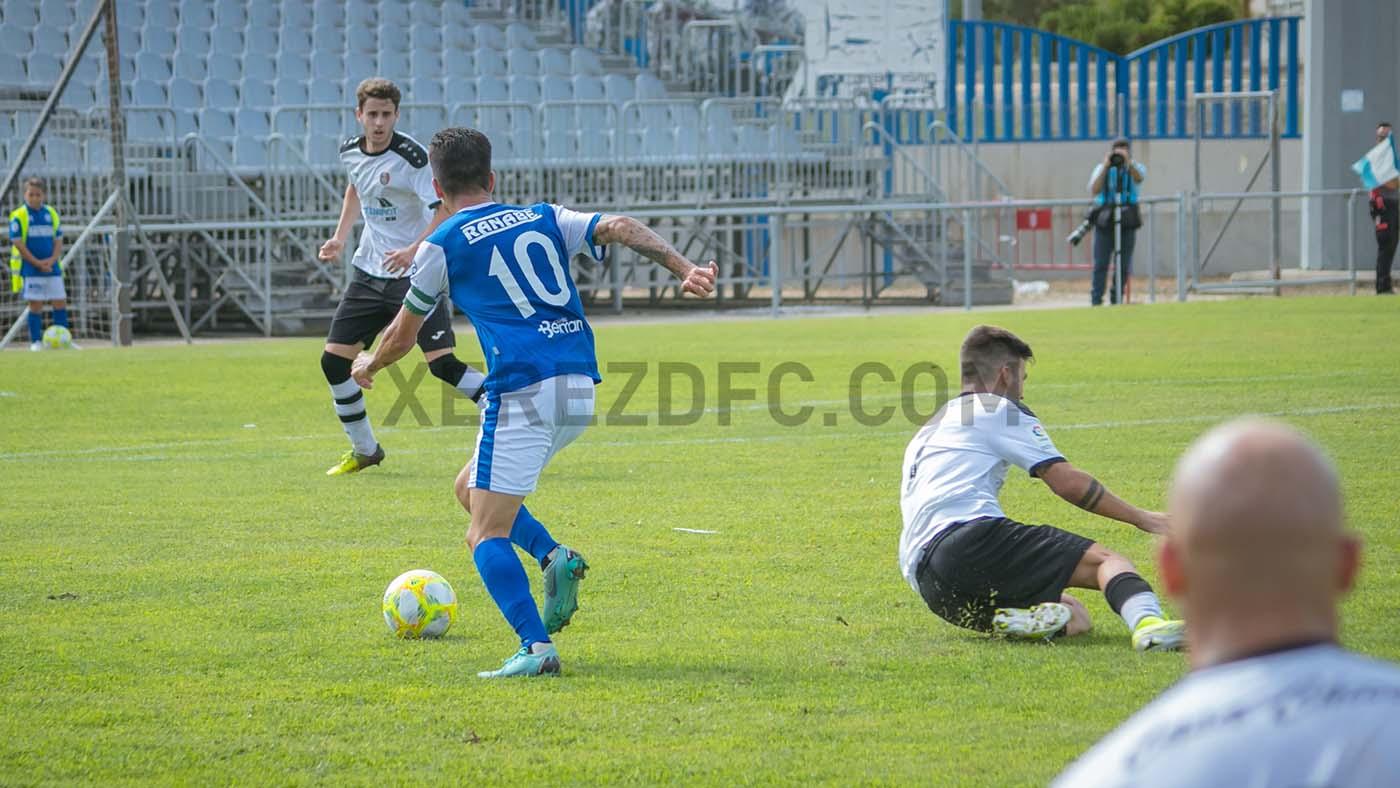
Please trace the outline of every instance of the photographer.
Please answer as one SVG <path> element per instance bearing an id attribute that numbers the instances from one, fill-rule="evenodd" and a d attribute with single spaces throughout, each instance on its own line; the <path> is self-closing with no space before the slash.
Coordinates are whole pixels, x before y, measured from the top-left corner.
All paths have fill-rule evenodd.
<path id="1" fill-rule="evenodd" d="M 1116 139 L 1104 160 L 1096 165 L 1089 179 L 1088 187 L 1094 202 L 1093 222 L 1095 227 L 1094 254 L 1091 301 L 1095 307 L 1102 304 L 1109 267 L 1117 240 L 1119 244 L 1120 269 L 1110 290 L 1110 299 L 1113 304 L 1119 303 L 1122 289 L 1130 275 L 1136 228 L 1141 226 L 1138 204 L 1138 188 L 1146 176 L 1146 166 L 1132 159 L 1128 139 Z M 1114 204 L 1120 206 L 1117 216 L 1119 226 L 1116 233 Z"/>

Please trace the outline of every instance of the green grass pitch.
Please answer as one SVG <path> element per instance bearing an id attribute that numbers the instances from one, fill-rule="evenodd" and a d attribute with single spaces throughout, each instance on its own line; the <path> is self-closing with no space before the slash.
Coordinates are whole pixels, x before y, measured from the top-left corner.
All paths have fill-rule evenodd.
<path id="1" fill-rule="evenodd" d="M 586 554 L 592 566 L 573 625 L 558 638 L 566 673 L 561 679 L 491 683 L 474 678 L 514 650 L 513 636 L 484 592 L 462 544 L 465 522 L 450 489 L 473 444 L 476 426 L 442 425 L 440 383 L 428 377 L 417 391 L 432 424 L 381 427 L 397 391 L 385 374 L 367 400 L 388 458 L 384 466 L 344 479 L 322 475 L 346 446 L 318 366 L 319 340 L 254 341 L 47 354 L 7 353 L 0 361 L 0 474 L 5 489 L 0 507 L 0 783 L 336 783 L 858 782 L 975 785 L 1043 784 L 1081 751 L 1185 672 L 1181 655 L 1138 655 L 1098 594 L 1082 593 L 1097 626 L 1092 636 L 1045 646 L 996 642 L 937 621 L 898 575 L 900 455 L 915 427 L 903 415 L 873 426 L 857 423 L 846 404 L 852 369 L 876 361 L 899 373 L 918 361 L 955 371 L 959 338 L 977 321 L 1015 329 L 1036 349 L 1026 396 L 1063 452 L 1134 503 L 1159 508 L 1178 453 L 1211 422 L 1245 413 L 1277 414 L 1312 434 L 1336 457 L 1344 476 L 1351 524 L 1368 542 L 1360 587 L 1344 606 L 1344 643 L 1365 653 L 1400 661 L 1394 626 L 1400 591 L 1395 472 L 1400 463 L 1400 371 L 1391 342 L 1400 326 L 1392 301 L 1364 298 L 1286 298 L 1118 309 L 604 325 L 596 330 L 602 364 L 648 363 L 650 371 L 623 412 L 649 425 L 599 424 L 552 462 L 530 504 L 555 535 Z M 459 592 L 461 618 L 442 642 L 398 642 L 385 632 L 378 599 L 390 578 L 417 566 L 441 571 Z M 1015 472 L 1002 497 L 1010 516 L 1075 529 L 1126 553 L 1154 581 L 1149 535 L 1081 513 Z M 784 379 L 784 408 L 815 402 L 813 417 L 799 427 L 776 424 L 759 399 L 717 413 L 720 362 L 756 362 L 759 373 L 734 373 L 732 387 L 759 389 L 780 361 L 804 363 L 814 380 Z M 659 362 L 691 362 L 704 374 L 707 412 L 695 424 L 657 425 Z M 861 396 L 870 412 L 898 401 L 898 387 L 870 376 Z M 599 390 L 600 411 L 611 409 L 628 375 L 614 373 Z M 691 405 L 688 379 L 675 376 L 675 411 Z M 933 400 L 932 378 L 924 376 L 917 406 Z M 463 357 L 480 360 L 470 337 Z"/>

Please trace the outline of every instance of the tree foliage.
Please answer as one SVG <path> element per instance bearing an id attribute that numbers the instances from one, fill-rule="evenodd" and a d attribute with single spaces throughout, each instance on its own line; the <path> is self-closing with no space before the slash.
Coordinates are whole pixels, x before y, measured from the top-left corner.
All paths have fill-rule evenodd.
<path id="1" fill-rule="evenodd" d="M 984 19 L 1009 22 L 1043 29 L 1081 40 L 1120 54 L 1125 54 L 1163 39 L 1195 28 L 1239 18 L 1241 10 L 1239 3 L 1226 0 L 983 0 Z M 962 2 L 953 0 L 949 12 L 956 18 L 961 16 Z"/>

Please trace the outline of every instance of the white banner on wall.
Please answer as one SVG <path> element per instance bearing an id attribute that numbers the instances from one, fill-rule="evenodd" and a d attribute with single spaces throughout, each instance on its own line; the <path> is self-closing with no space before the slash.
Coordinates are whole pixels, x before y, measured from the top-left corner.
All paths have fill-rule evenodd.
<path id="1" fill-rule="evenodd" d="M 945 93 L 943 89 L 947 59 L 946 0 L 797 0 L 792 4 L 801 10 L 805 18 L 806 90 L 808 95 L 868 93 L 871 87 L 898 92 L 931 91 L 941 109 Z"/>

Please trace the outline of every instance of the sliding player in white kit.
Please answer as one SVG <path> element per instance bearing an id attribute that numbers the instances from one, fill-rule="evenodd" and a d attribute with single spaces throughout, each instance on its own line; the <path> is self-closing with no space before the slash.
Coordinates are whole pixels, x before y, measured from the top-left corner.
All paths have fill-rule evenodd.
<path id="1" fill-rule="evenodd" d="M 1183 622 L 1165 618 L 1156 594 L 1125 557 L 1087 538 L 1046 525 L 1028 526 L 1008 519 L 997 500 L 1011 464 L 1042 480 L 1056 495 L 1086 511 L 1137 526 L 1148 533 L 1163 533 L 1168 525 L 1165 516 L 1134 507 L 1106 490 L 1095 478 L 1071 465 L 1056 449 L 1036 416 L 1021 402 L 1031 348 L 1007 329 L 980 325 L 969 332 L 959 352 L 963 395 L 948 402 L 915 436 L 905 452 L 901 505 L 904 522 L 899 555 L 904 576 L 935 614 L 958 626 L 1015 637 L 1032 638 L 1082 634 L 1091 628 L 1086 608 L 1064 592 L 1067 587 L 1099 589 L 1130 629 L 1133 648 L 1139 651 L 1173 650 L 1183 643 Z"/>
<path id="2" fill-rule="evenodd" d="M 362 216 L 365 226 L 353 258 L 354 272 L 332 320 L 320 363 L 335 402 L 335 410 L 351 442 L 351 449 L 327 472 L 328 476 L 354 473 L 382 462 L 386 454 L 373 434 L 360 387 L 349 378 L 355 356 L 369 345 L 398 312 L 409 286 L 407 272 L 420 243 L 446 217 L 434 192 L 426 149 L 413 138 L 395 130 L 401 94 L 391 81 L 371 77 L 358 85 L 356 115 L 365 132 L 342 143 L 339 154 L 350 178 L 335 235 L 319 249 L 320 260 L 337 260 L 356 218 Z M 417 338 L 431 373 L 474 401 L 480 398 L 483 375 L 457 358 L 449 308 L 434 309 Z"/>
<path id="3" fill-rule="evenodd" d="M 601 261 L 604 246 L 617 241 L 673 272 L 683 292 L 703 297 L 713 293 L 716 265 L 696 266 L 643 224 L 629 217 L 576 212 L 554 205 L 511 206 L 495 203 L 490 141 L 475 129 L 451 128 L 437 133 L 428 152 L 438 193 L 453 214 L 418 250 L 405 303 L 374 355 L 363 355 L 354 363 L 353 378 L 367 388 L 376 372 L 407 353 L 427 314 L 445 293 L 472 320 L 488 364 L 485 400 L 475 453 L 456 479 L 456 496 L 471 518 L 466 538 L 484 585 L 520 639 L 520 648 L 499 670 L 480 673 L 483 678 L 554 675 L 561 671 L 559 653 L 549 637 L 568 624 L 577 607 L 577 586 L 588 566 L 579 553 L 559 544 L 522 504 L 551 458 L 581 434 L 594 413 L 594 385 L 600 381 L 593 340 L 569 266 L 574 254 L 586 251 Z M 538 560 L 545 575 L 544 616 L 537 607 L 514 546 L 520 546 Z"/>
<path id="4" fill-rule="evenodd" d="M 1110 734 L 1061 775 L 1055 785 L 1067 788 L 1189 786 L 1200 788 L 1352 788 L 1400 785 L 1400 667 L 1350 653 L 1338 645 L 1338 603 L 1353 585 L 1360 561 L 1360 541 L 1347 533 L 1338 473 L 1320 449 L 1288 426 L 1260 420 L 1242 420 L 1217 428 L 1200 439 L 1180 460 L 1169 499 L 1172 526 L 1159 550 L 1158 564 L 1165 590 L 1181 603 L 1191 623 L 1188 639 L 1193 672 Z"/>

